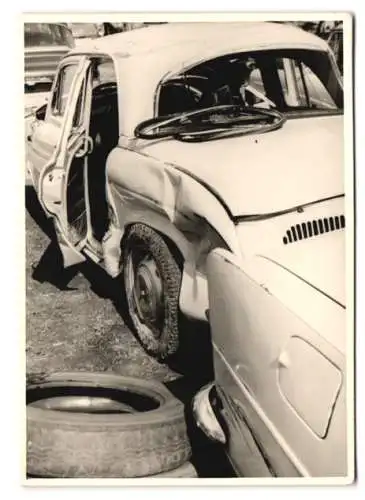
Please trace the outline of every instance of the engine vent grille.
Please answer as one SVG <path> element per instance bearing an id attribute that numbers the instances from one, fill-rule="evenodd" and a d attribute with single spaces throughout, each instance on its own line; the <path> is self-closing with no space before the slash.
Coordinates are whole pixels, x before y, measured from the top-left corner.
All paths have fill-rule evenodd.
<path id="1" fill-rule="evenodd" d="M 345 218 L 344 214 L 339 216 L 334 216 L 300 223 L 290 227 L 286 232 L 286 234 L 283 238 L 283 242 L 286 246 L 286 244 L 291 243 L 312 237 L 329 232 L 339 230 L 345 228 Z"/>

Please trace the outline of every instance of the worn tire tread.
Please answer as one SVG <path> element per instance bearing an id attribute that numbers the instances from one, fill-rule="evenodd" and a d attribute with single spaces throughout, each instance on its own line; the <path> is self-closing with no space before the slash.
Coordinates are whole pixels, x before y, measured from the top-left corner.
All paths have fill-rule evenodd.
<path id="1" fill-rule="evenodd" d="M 148 396 L 148 387 L 152 387 L 155 392 L 160 390 L 165 400 L 157 410 L 138 414 L 138 423 L 135 422 L 132 415 L 120 415 L 120 425 L 119 418 L 109 422 L 107 414 L 94 420 L 93 415 L 71 414 L 30 407 L 27 407 L 27 473 L 35 476 L 50 477 L 89 478 L 142 477 L 154 475 L 175 469 L 186 462 L 192 453 L 187 435 L 183 404 L 171 394 L 166 397 L 166 388 L 158 382 L 141 380 L 141 387 Z M 117 381 L 121 387 L 128 385 L 129 377 L 100 374 L 91 374 L 91 386 L 96 383 L 101 386 L 111 380 L 114 388 Z M 63 378 L 67 381 L 72 377 L 77 379 L 87 380 L 88 373 L 75 376 L 71 374 Z M 54 377 L 48 377 L 47 384 L 55 380 L 58 384 L 62 378 L 59 373 Z M 42 389 L 42 383 L 36 387 Z"/>
<path id="2" fill-rule="evenodd" d="M 131 319 L 136 333 L 146 351 L 163 361 L 177 352 L 179 345 L 179 297 L 182 275 L 180 267 L 174 258 L 167 244 L 164 240 L 158 233 L 148 226 L 139 223 L 132 226 L 128 234 L 127 240 L 124 249 L 124 262 L 126 262 L 128 253 L 133 250 L 134 242 L 141 242 L 148 246 L 155 260 L 164 282 L 165 290 L 165 310 L 167 313 L 165 317 L 164 327 L 160 337 L 156 339 L 151 336 L 144 335 L 143 331 L 139 329 L 133 320 L 133 314 L 129 309 L 129 314 Z"/>

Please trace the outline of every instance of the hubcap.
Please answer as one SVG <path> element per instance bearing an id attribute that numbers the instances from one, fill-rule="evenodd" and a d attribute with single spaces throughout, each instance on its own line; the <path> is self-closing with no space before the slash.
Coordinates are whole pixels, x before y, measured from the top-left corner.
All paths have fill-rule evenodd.
<path id="1" fill-rule="evenodd" d="M 163 287 L 161 278 L 156 264 L 153 258 L 149 256 L 145 256 L 142 260 L 140 260 L 134 268 L 133 296 L 135 307 L 139 320 L 148 327 L 156 338 L 160 337 L 161 330 L 160 326 L 163 315 Z"/>

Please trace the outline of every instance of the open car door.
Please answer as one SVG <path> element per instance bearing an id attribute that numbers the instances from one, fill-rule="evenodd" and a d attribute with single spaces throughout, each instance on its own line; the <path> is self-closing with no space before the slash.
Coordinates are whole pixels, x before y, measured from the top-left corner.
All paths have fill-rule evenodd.
<path id="1" fill-rule="evenodd" d="M 76 230 L 75 225 L 70 224 L 68 213 L 72 200 L 68 199 L 69 186 L 71 182 L 70 175 L 75 175 L 75 169 L 71 169 L 77 159 L 77 168 L 83 177 L 86 168 L 87 156 L 92 149 L 92 142 L 88 134 L 91 102 L 91 90 L 89 80 L 89 71 L 90 61 L 85 57 L 81 59 L 67 98 L 66 113 L 60 138 L 53 154 L 40 173 L 38 184 L 38 191 L 39 199 L 47 215 L 53 218 L 59 245 L 63 256 L 65 268 L 83 261 L 85 257 L 81 252 L 86 242 L 86 230 L 84 235 Z M 87 215 L 86 208 L 81 212 L 84 219 L 83 227 L 87 228 Z M 80 199 L 85 202 L 85 196 L 83 192 Z M 82 189 L 84 192 L 84 182 L 82 181 Z"/>

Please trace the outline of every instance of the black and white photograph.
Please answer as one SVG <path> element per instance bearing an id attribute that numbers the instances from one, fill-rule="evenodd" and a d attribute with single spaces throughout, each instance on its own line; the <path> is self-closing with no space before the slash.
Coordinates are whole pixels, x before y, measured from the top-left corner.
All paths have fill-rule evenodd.
<path id="1" fill-rule="evenodd" d="M 141 15 L 133 19 L 125 15 L 23 14 L 26 286 L 25 337 L 26 424 L 24 485 L 47 484 L 62 480 L 127 480 L 157 484 L 195 484 L 210 479 L 238 484 L 293 481 L 297 484 L 351 484 L 355 479 L 354 366 L 354 180 L 352 150 L 352 15 L 343 12 L 314 14 L 241 15 L 228 21 L 215 16 Z"/>

